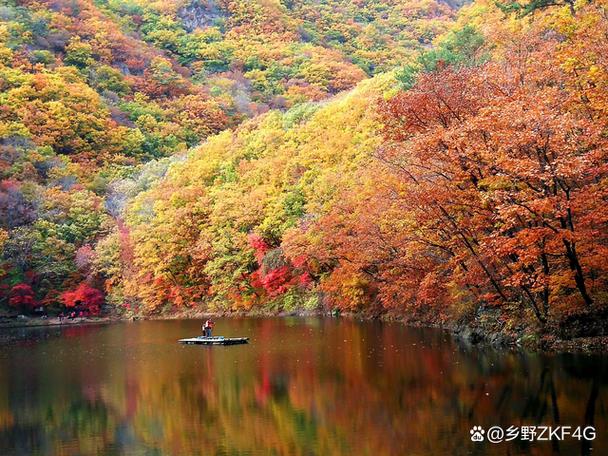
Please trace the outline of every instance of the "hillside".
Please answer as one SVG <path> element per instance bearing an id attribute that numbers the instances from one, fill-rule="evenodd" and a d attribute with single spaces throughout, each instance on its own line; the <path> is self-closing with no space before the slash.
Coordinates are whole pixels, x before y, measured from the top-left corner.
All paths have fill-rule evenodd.
<path id="1" fill-rule="evenodd" d="M 320 307 L 399 315 L 434 323 L 473 322 L 516 337 L 541 330 L 564 337 L 602 332 L 605 311 L 607 226 L 605 210 L 607 174 L 605 41 L 599 30 L 606 30 L 602 5 L 581 5 L 573 15 L 568 7 L 538 7 L 532 15 L 510 13 L 480 1 L 464 9 L 457 25 L 432 48 L 395 72 L 360 83 L 355 90 L 324 103 L 306 104 L 282 113 L 275 111 L 223 133 L 193 151 L 184 162 L 170 166 L 167 177 L 128 204 L 125 227 L 114 234 L 114 244 L 104 244 L 103 254 L 129 242 L 130 260 L 117 279 L 119 299 L 146 313 L 192 306 L 218 310 L 262 308 L 278 311 Z"/>
<path id="2" fill-rule="evenodd" d="M 449 4 L 418 2 L 300 2 L 98 3 L 87 7 L 119 26 L 121 36 L 138 40 L 142 54 L 158 55 L 139 74 L 129 68 L 128 88 L 110 109 L 107 95 L 91 86 L 76 65 L 66 65 L 21 77 L 22 69 L 6 66 L 15 82 L 4 98 L 18 108 L 25 105 L 21 80 L 33 87 L 40 75 L 82 88 L 83 96 L 73 101 L 78 135 L 54 135 L 25 113 L 5 123 L 13 131 L 29 129 L 35 149 L 12 138 L 22 164 L 3 184 L 12 224 L 5 227 L 6 282 L 23 287 L 7 294 L 17 300 L 106 302 L 125 315 L 189 311 L 332 309 L 394 315 L 428 323 L 470 323 L 517 338 L 539 334 L 563 337 L 604 334 L 606 314 L 608 220 L 604 206 L 608 198 L 607 97 L 606 3 L 498 3 L 478 0 L 454 13 Z M 174 137 L 180 146 L 133 160 L 117 160 L 124 148 L 113 153 L 114 135 L 133 135 L 137 125 L 165 125 L 160 112 L 170 106 L 178 117 L 169 124 L 192 133 L 191 141 L 160 133 L 159 141 Z M 112 164 L 78 181 L 73 174 L 91 172 L 90 151 L 99 146 Z M 125 116 L 136 126 L 109 127 L 101 119 Z M 190 111 L 203 131 L 186 125 L 193 99 L 205 105 Z M 109 113 L 96 117 L 95 100 Z M 176 153 L 207 137 L 185 155 Z M 135 162 L 169 156 L 135 168 Z M 244 95 L 250 110 L 238 108 Z M 240 87 L 229 94 L 217 87 Z"/>
<path id="3" fill-rule="evenodd" d="M 0 241 L 2 257 L 0 301 L 6 305 L 13 296 L 16 307 L 43 303 L 59 309 L 66 301 L 61 295 L 85 282 L 102 289 L 103 279 L 91 279 L 91 271 L 85 267 L 96 243 L 116 227 L 115 181 L 140 173 L 142 164 L 154 160 L 178 157 L 208 137 L 274 108 L 284 110 L 312 100 L 323 100 L 429 46 L 434 37 L 446 31 L 455 15 L 453 8 L 437 2 L 346 2 L 336 1 L 285 3 L 274 1 L 175 1 L 169 2 L 60 0 L 46 1 L 8 0 L 0 5 Z M 99 303 L 104 301 L 100 293 L 92 291 Z"/>

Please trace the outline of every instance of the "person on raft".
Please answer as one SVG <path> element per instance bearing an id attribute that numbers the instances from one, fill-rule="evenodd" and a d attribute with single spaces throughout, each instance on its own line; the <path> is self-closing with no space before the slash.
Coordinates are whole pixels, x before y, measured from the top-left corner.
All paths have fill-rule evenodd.
<path id="1" fill-rule="evenodd" d="M 206 337 L 212 337 L 212 331 L 214 324 L 215 323 L 211 320 L 213 319 L 207 319 L 203 326 L 203 335 Z"/>

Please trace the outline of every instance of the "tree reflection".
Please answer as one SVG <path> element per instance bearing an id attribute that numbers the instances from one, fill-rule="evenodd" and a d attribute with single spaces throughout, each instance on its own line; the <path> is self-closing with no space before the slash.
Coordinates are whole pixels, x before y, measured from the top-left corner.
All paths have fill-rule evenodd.
<path id="1" fill-rule="evenodd" d="M 150 322 L 111 326 L 65 338 L 50 339 L 34 345 L 5 347 L 0 358 L 0 454 L 89 454 L 223 454 L 336 455 L 356 453 L 364 455 L 429 454 L 598 454 L 607 447 L 606 424 L 607 359 L 603 357 L 530 355 L 498 352 L 460 345 L 439 331 L 409 329 L 398 325 L 326 320 L 260 320 L 224 322 L 232 332 L 252 335 L 252 345 L 241 347 L 181 347 L 174 343 L 176 338 L 193 331 L 197 322 Z M 574 440 L 528 444 L 481 445 L 470 442 L 471 425 L 590 425 L 598 429 L 598 438 L 590 445 Z"/>

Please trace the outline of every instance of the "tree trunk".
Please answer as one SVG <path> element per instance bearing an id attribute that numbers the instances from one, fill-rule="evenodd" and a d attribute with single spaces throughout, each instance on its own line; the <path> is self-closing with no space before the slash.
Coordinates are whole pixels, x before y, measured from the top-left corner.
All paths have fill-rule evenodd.
<path id="1" fill-rule="evenodd" d="M 563 240 L 566 250 L 566 254 L 569 261 L 570 268 L 574 273 L 574 278 L 576 286 L 584 300 L 585 304 L 589 305 L 593 304 L 593 300 L 589 294 L 586 288 L 583 272 L 577 255 L 575 243 L 565 239 Z"/>

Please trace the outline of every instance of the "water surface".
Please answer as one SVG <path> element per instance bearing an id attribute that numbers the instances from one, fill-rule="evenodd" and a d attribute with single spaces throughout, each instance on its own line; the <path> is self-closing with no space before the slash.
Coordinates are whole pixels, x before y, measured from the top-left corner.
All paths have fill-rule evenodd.
<path id="1" fill-rule="evenodd" d="M 201 330 L 199 321 L 153 321 L 64 328 L 20 330 L 16 341 L 0 346 L 0 455 L 362 455 L 427 455 L 608 454 L 608 358 L 604 356 L 522 354 L 468 346 L 441 331 L 414 329 L 395 324 L 328 319 L 293 319 L 219 320 L 215 334 L 251 337 L 250 345 L 224 347 L 180 346 L 176 339 L 195 335 Z M 470 441 L 471 426 L 594 425 L 599 435 L 590 443 L 574 439 L 540 443 L 515 442 L 496 444 Z"/>

